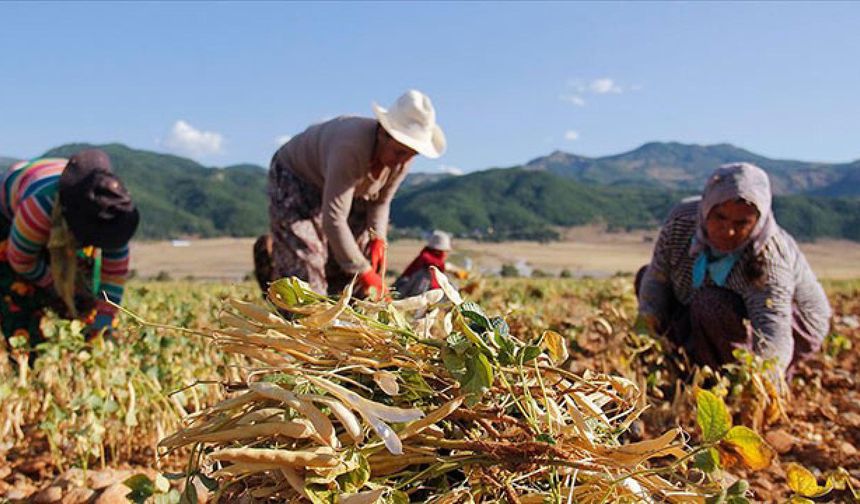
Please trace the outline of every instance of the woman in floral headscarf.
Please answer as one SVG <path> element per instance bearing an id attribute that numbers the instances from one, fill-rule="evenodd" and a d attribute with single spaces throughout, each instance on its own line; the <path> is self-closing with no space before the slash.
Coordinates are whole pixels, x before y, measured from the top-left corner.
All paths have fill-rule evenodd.
<path id="1" fill-rule="evenodd" d="M 655 332 L 664 333 L 684 347 L 695 363 L 715 367 L 731 361 L 735 348 L 747 349 L 766 359 L 775 359 L 782 371 L 791 371 L 794 364 L 817 352 L 829 329 L 830 307 L 824 292 L 793 238 L 775 222 L 771 207 L 772 195 L 767 173 L 752 164 L 738 163 L 721 166 L 710 177 L 700 200 L 682 203 L 672 210 L 661 230 L 651 261 L 637 280 L 640 320 Z"/>

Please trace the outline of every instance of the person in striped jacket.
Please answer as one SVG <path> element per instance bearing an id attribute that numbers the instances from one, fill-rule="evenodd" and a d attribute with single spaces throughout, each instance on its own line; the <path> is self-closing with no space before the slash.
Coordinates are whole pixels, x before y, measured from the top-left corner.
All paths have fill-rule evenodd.
<path id="1" fill-rule="evenodd" d="M 673 209 L 662 226 L 650 264 L 637 275 L 636 289 L 639 303 L 639 322 L 654 332 L 665 334 L 685 349 L 694 363 L 715 368 L 734 360 L 734 350 L 745 349 L 776 363 L 776 369 L 790 375 L 797 364 L 819 351 L 829 328 L 831 309 L 825 293 L 794 239 L 777 224 L 771 208 L 772 192 L 767 174 L 759 167 L 745 162 L 721 166 L 709 177 L 701 199 L 685 201 Z"/>
<path id="2" fill-rule="evenodd" d="M 87 337 L 112 328 L 116 309 L 111 303 L 119 304 L 122 299 L 123 287 L 129 268 L 129 241 L 139 224 L 139 214 L 126 189 L 114 173 L 108 157 L 103 151 L 93 149 L 79 152 L 69 159 L 44 158 L 16 163 L 3 175 L 0 187 L 0 326 L 7 341 L 15 337 L 28 340 L 31 348 L 43 340 L 40 325 L 44 310 L 50 308 L 62 317 L 83 319 L 88 324 Z"/>

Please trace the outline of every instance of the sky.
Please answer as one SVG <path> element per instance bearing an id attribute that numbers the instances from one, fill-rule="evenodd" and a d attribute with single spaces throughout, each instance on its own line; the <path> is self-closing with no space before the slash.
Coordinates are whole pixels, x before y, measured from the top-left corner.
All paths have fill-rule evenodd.
<path id="1" fill-rule="evenodd" d="M 280 143 L 312 124 L 343 114 L 372 116 L 371 102 L 387 106 L 409 88 L 429 94 L 448 140 L 448 152 L 438 160 L 416 159 L 415 171 L 458 173 L 523 163 L 557 149 L 588 156 L 616 155 L 653 140 L 703 144 L 730 143 L 773 158 L 842 162 L 860 159 L 860 3 L 688 3 L 684 2 L 588 3 L 433 3 L 121 2 L 0 3 L 0 155 L 28 158 L 67 142 L 120 142 L 136 148 L 180 154 L 212 167 L 248 162 L 266 165 Z"/>

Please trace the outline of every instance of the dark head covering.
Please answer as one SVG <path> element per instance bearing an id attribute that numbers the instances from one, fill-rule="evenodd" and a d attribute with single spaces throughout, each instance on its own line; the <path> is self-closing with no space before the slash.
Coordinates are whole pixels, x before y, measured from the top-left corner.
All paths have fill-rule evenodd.
<path id="1" fill-rule="evenodd" d="M 108 155 L 99 149 L 83 150 L 71 157 L 60 178 L 59 187 L 59 199 L 64 217 L 72 233 L 80 245 L 112 249 L 126 245 L 135 232 L 139 222 L 139 214 L 127 190 L 113 172 Z"/>

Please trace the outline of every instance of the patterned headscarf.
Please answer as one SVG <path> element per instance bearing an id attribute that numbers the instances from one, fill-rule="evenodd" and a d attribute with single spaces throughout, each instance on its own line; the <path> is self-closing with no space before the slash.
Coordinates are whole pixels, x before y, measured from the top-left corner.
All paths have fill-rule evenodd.
<path id="1" fill-rule="evenodd" d="M 725 202 L 741 199 L 755 206 L 759 213 L 759 218 L 749 237 L 736 249 L 728 253 L 738 253 L 751 244 L 756 255 L 761 251 L 768 241 L 779 230 L 771 208 L 772 194 L 768 176 L 764 170 L 750 163 L 733 163 L 720 166 L 707 181 L 699 206 L 697 231 L 690 250 L 690 256 L 696 256 L 707 248 L 714 249 L 707 236 L 705 223 L 708 215 L 713 208 Z"/>

